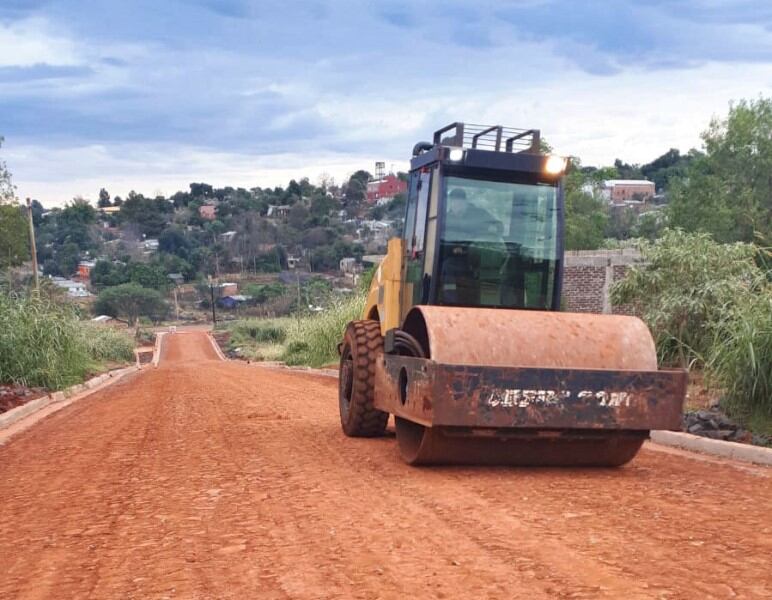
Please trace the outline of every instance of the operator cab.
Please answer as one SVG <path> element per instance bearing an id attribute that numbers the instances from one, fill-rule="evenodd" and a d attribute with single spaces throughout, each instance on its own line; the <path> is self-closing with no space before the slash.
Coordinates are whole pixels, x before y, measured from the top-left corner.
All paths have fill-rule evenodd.
<path id="1" fill-rule="evenodd" d="M 407 305 L 426 304 L 456 306 L 559 310 L 563 247 L 563 175 L 567 160 L 541 153 L 539 131 L 454 123 L 435 132 L 433 143 L 421 142 L 415 146 L 411 166 L 403 237 L 406 248 L 406 279 L 412 298 L 407 298 Z"/>

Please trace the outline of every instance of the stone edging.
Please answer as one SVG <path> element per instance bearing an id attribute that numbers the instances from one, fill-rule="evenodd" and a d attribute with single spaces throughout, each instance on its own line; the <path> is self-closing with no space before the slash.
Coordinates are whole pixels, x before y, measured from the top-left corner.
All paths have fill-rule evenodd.
<path id="1" fill-rule="evenodd" d="M 25 418 L 53 404 L 62 403 L 62 408 L 70 403 L 65 400 L 71 399 L 75 400 L 90 395 L 90 390 L 95 391 L 95 388 L 103 388 L 116 382 L 126 375 L 141 370 L 137 365 L 127 367 L 107 372 L 93 378 L 85 382 L 60 391 L 48 394 L 0 414 L 0 431 L 4 430 Z"/>
<path id="2" fill-rule="evenodd" d="M 301 372 L 317 375 L 338 378 L 339 374 L 337 369 L 325 369 L 302 366 L 291 366 L 279 361 L 255 361 L 250 363 L 251 364 L 264 368 L 268 368 L 292 371 Z"/>
<path id="3" fill-rule="evenodd" d="M 228 360 L 224 354 L 218 343 L 214 337 L 213 332 L 208 330 L 207 335 L 216 353 L 220 359 L 224 361 Z"/>
<path id="4" fill-rule="evenodd" d="M 160 361 L 161 349 L 161 345 L 162 339 L 166 334 L 166 332 L 157 332 L 156 334 L 153 360 L 151 364 L 157 368 Z"/>
<path id="5" fill-rule="evenodd" d="M 772 465 L 772 448 L 721 440 L 716 440 L 684 432 L 662 431 L 651 431 L 651 441 L 657 444 L 726 458 L 739 461 L 765 465 Z"/>

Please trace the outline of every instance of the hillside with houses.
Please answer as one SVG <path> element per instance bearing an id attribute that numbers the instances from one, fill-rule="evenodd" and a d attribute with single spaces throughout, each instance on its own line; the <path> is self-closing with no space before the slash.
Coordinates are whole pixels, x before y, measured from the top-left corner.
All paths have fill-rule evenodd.
<path id="1" fill-rule="evenodd" d="M 339 184 L 327 176 L 312 184 L 308 179 L 291 180 L 286 187 L 217 188 L 205 183 L 191 183 L 188 189 L 169 196 L 150 197 L 131 191 L 126 197 L 112 196 L 107 189 L 100 189 L 94 201 L 80 195 L 62 207 L 50 207 L 34 199 L 30 209 L 37 234 L 38 266 L 44 279 L 95 317 L 109 317 L 132 323 L 139 317 L 157 321 L 170 317 L 192 321 L 209 319 L 212 303 L 222 316 L 281 316 L 295 310 L 315 310 L 356 288 L 362 272 L 384 255 L 388 239 L 401 230 L 409 177 L 403 172 L 386 172 L 384 162 L 377 162 L 372 173 L 361 169 Z M 664 226 L 670 183 L 677 180 L 700 153 L 671 150 L 646 165 L 630 165 L 619 160 L 609 168 L 586 167 L 574 158 L 566 184 L 566 245 L 569 251 L 607 247 L 609 241 L 640 237 L 653 239 Z M 23 279 L 25 266 L 16 275 Z"/>

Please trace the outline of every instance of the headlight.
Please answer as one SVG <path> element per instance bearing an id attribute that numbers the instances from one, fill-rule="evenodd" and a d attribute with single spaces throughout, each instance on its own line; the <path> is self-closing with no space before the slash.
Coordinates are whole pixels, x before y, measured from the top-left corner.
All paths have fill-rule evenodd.
<path id="1" fill-rule="evenodd" d="M 567 160 L 563 157 L 555 155 L 551 155 L 547 158 L 544 169 L 546 173 L 553 175 L 558 175 L 565 171 L 567 163 Z"/>
<path id="2" fill-rule="evenodd" d="M 459 161 L 463 159 L 464 153 L 462 148 L 452 148 L 449 153 L 448 158 L 452 161 Z"/>

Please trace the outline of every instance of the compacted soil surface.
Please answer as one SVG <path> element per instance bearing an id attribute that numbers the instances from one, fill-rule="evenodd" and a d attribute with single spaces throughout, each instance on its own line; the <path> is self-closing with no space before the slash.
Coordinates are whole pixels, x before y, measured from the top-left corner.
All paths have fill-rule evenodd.
<path id="1" fill-rule="evenodd" d="M 378 439 L 347 439 L 339 431 L 336 379 L 219 360 L 205 332 L 165 335 L 159 368 L 148 368 L 57 412 L 0 445 L 0 598 L 772 598 L 772 478 L 770 470 L 646 447 L 632 463 L 620 469 L 412 468 L 400 462 L 393 435 Z"/>

